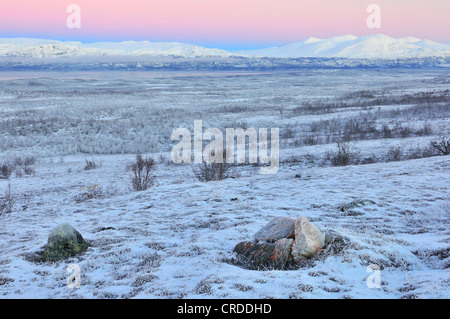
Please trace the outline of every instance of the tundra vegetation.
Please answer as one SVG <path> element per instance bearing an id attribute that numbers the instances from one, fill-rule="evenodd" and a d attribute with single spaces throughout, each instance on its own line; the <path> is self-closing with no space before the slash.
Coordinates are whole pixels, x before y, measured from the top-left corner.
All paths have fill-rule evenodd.
<path id="1" fill-rule="evenodd" d="M 135 297 L 174 298 L 434 298 L 448 298 L 449 158 L 450 81 L 447 69 L 372 69 L 311 70 L 288 72 L 123 73 L 39 74 L 34 78 L 2 77 L 0 86 L 0 296 L 8 298 L 131 298 Z M 229 165 L 209 164 L 174 164 L 169 153 L 176 142 L 170 139 L 175 128 L 186 128 L 193 133 L 195 120 L 202 120 L 204 129 L 217 128 L 223 132 L 228 128 L 279 128 L 280 163 L 278 173 L 271 175 L 259 174 L 265 163 L 246 160 Z M 302 216 L 327 234 L 337 234 L 346 240 L 325 245 L 312 259 L 303 258 L 292 267 L 287 261 L 281 271 L 242 264 L 232 257 L 234 247 L 241 242 L 251 241 L 255 233 L 274 218 L 281 217 L 296 220 Z M 51 230 L 65 222 L 74 227 L 88 244 L 61 259 L 44 254 Z M 78 264 L 82 270 L 82 289 L 67 289 L 67 265 Z M 381 268 L 381 289 L 368 289 L 366 281 L 371 264 Z M 293 236 L 280 239 L 279 248 L 296 240 Z"/>

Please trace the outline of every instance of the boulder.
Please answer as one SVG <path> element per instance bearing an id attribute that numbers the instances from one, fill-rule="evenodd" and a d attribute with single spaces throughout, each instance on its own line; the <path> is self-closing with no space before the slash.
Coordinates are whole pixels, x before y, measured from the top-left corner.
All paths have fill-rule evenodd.
<path id="1" fill-rule="evenodd" d="M 271 267 L 275 269 L 283 269 L 292 259 L 291 253 L 292 249 L 293 239 L 282 238 L 274 243 L 262 242 L 254 243 L 256 242 L 242 242 L 236 245 L 234 251 L 242 261 L 243 260 L 251 265 L 251 268 L 255 268 L 257 269 L 267 267 Z"/>
<path id="2" fill-rule="evenodd" d="M 356 200 L 352 202 L 344 205 L 340 207 L 341 212 L 345 212 L 351 209 L 362 207 L 370 205 L 376 205 L 376 203 L 374 201 L 370 200 Z"/>
<path id="3" fill-rule="evenodd" d="M 341 252 L 345 247 L 347 244 L 347 239 L 333 231 L 328 231 L 325 235 L 325 249 L 327 250 L 328 254 L 337 254 Z"/>
<path id="4" fill-rule="evenodd" d="M 311 223 L 305 217 L 301 217 L 296 220 L 295 225 L 295 240 L 293 244 L 292 250 L 292 254 L 294 259 L 297 263 L 306 258 L 310 258 L 325 246 L 325 234 L 320 231 L 315 225 Z"/>
<path id="5" fill-rule="evenodd" d="M 83 238 L 81 234 L 68 223 L 63 224 L 58 226 L 52 230 L 48 238 L 48 242 L 44 250 L 44 261 L 56 261 L 72 257 L 87 250 L 88 245 Z"/>
<path id="6" fill-rule="evenodd" d="M 267 242 L 272 243 L 284 238 L 294 238 L 295 234 L 295 219 L 283 217 L 275 217 L 254 235 L 254 240 L 259 241 L 263 241 Z"/>

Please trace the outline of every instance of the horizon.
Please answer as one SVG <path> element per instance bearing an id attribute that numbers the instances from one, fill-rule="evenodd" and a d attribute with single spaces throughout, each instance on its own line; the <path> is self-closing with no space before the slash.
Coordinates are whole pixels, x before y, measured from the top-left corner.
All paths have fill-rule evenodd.
<path id="1" fill-rule="evenodd" d="M 38 4 L 31 0 L 19 0 L 13 3 L 0 4 L 0 38 L 33 38 L 63 41 L 76 41 L 84 43 L 136 41 L 191 43 L 208 48 L 217 48 L 225 50 L 246 50 L 280 46 L 301 41 L 310 37 L 325 39 L 342 35 L 351 34 L 359 37 L 377 34 L 385 34 L 391 37 L 400 38 L 412 36 L 447 44 L 450 40 L 449 36 L 450 22 L 446 15 L 450 8 L 448 0 L 399 0 L 394 3 L 387 0 L 379 0 L 375 3 L 381 7 L 381 28 L 369 29 L 366 23 L 369 15 L 366 8 L 374 1 L 362 0 L 344 0 L 338 3 L 333 0 L 319 0 L 313 3 L 305 0 L 257 1 L 218 0 L 213 2 L 205 0 L 197 0 L 193 3 L 181 0 L 167 0 L 163 2 L 152 0 L 134 0 L 132 6 L 123 0 L 112 1 L 102 0 L 80 0 L 76 1 L 44 0 Z M 80 7 L 81 28 L 67 28 L 66 21 L 69 16 L 67 9 L 72 2 Z"/>
<path id="2" fill-rule="evenodd" d="M 114 43 L 119 44 L 129 42 L 133 42 L 140 43 L 138 42 L 159 43 L 179 43 L 186 44 L 195 45 L 210 49 L 218 49 L 230 52 L 244 51 L 249 50 L 253 50 L 266 49 L 274 47 L 281 47 L 287 45 L 298 43 L 310 39 L 317 39 L 323 41 L 333 38 L 337 37 L 341 37 L 352 36 L 359 38 L 366 37 L 375 36 L 379 35 L 389 37 L 394 39 L 411 38 L 416 38 L 422 40 L 428 40 L 433 41 L 439 44 L 450 45 L 450 43 L 446 42 L 438 42 L 433 40 L 422 38 L 417 37 L 413 35 L 406 36 L 402 37 L 395 37 L 385 34 L 380 33 L 368 35 L 358 36 L 352 34 L 345 34 L 333 36 L 329 38 L 321 38 L 312 36 L 302 39 L 297 40 L 299 41 L 278 45 L 266 46 L 262 47 L 242 48 L 226 48 L 203 45 L 198 43 L 194 43 L 177 41 L 163 41 L 141 40 L 136 40 L 130 39 L 124 40 L 110 41 L 106 40 L 106 41 L 101 40 L 97 41 L 83 41 L 72 39 L 58 39 L 50 38 L 28 37 L 4 37 L 0 36 L 0 39 L 21 39 L 34 40 L 55 41 L 62 42 L 60 43 L 77 42 L 82 44 L 109 43 Z"/>

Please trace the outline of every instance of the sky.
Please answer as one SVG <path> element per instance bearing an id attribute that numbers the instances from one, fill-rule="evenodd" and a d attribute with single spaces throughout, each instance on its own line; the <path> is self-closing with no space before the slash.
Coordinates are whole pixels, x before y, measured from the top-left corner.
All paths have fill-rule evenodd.
<path id="1" fill-rule="evenodd" d="M 226 49 L 247 49 L 281 45 L 300 41 L 310 37 L 327 38 L 339 35 L 351 34 L 357 36 L 361 36 L 380 33 L 395 37 L 403 37 L 410 36 L 442 42 L 450 42 L 450 0 L 67 0 L 0 0 L 0 37 L 25 37 L 88 42 L 110 41 L 117 42 L 130 40 L 167 41 L 176 41 Z M 381 9 L 381 29 L 369 29 L 366 22 L 371 13 L 367 13 L 367 7 L 371 4 L 377 4 Z M 71 3 L 80 6 L 80 28 L 68 28 L 66 22 L 71 13 L 67 13 L 67 8 Z"/>

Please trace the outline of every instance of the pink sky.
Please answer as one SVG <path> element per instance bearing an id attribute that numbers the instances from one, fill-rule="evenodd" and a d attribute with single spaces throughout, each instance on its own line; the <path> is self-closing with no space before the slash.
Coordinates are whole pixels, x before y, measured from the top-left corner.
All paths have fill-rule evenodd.
<path id="1" fill-rule="evenodd" d="M 380 33 L 396 37 L 413 36 L 443 42 L 450 42 L 450 0 L 127 0 L 18 0 L 10 1 L 2 0 L 0 4 L 0 37 L 33 37 L 83 41 L 101 41 L 145 40 L 154 41 L 179 41 L 226 48 L 253 47 L 284 44 L 299 41 L 311 36 L 324 38 L 345 34 L 352 34 L 358 36 Z M 367 29 L 366 20 L 369 15 L 366 11 L 367 6 L 373 3 L 378 4 L 382 10 L 382 29 Z M 67 6 L 73 3 L 81 7 L 81 29 L 70 29 L 66 27 Z"/>

